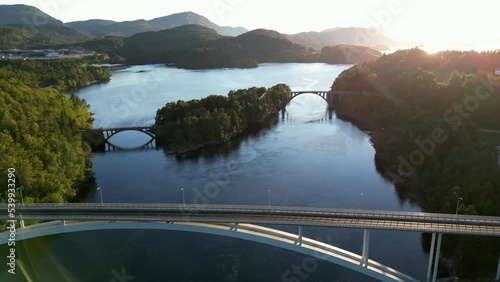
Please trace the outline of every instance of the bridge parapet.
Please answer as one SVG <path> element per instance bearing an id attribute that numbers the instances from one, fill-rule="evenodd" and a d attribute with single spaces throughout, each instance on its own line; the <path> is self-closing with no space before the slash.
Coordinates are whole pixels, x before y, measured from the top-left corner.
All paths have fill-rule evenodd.
<path id="1" fill-rule="evenodd" d="M 20 228 L 17 234 L 19 240 L 62 233 L 91 230 L 144 228 L 196 232 L 228 236 L 256 241 L 304 253 L 311 251 L 323 253 L 325 259 L 383 281 L 416 281 L 395 270 L 369 259 L 370 230 L 391 230 L 433 233 L 427 276 L 430 278 L 432 261 L 434 260 L 434 282 L 438 269 L 439 253 L 443 234 L 450 234 L 500 237 L 500 217 L 412 212 L 353 210 L 260 206 L 211 206 L 160 204 L 64 204 L 25 204 L 16 208 L 16 218 L 12 219 L 7 215 L 0 214 L 0 220 L 60 220 L 54 224 L 46 224 Z M 362 254 L 358 255 L 302 236 L 302 226 L 311 226 L 364 229 Z M 288 233 L 254 224 L 299 226 L 298 234 Z M 7 232 L 0 234 L 0 244 L 6 243 L 9 235 Z M 0 209 L 7 208 L 7 204 L 0 204 Z M 72 224 L 76 220 L 85 222 Z M 101 220 L 103 224 L 93 224 Z M 434 247 L 436 236 L 438 244 Z"/>

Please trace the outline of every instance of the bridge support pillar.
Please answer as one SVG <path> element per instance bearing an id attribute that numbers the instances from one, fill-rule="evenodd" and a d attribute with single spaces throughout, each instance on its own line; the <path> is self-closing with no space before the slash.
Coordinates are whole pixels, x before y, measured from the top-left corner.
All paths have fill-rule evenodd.
<path id="1" fill-rule="evenodd" d="M 326 96 L 328 97 L 326 99 L 328 104 L 328 108 L 330 111 L 334 110 L 334 93 L 330 92 L 327 92 Z"/>
<path id="2" fill-rule="evenodd" d="M 436 233 L 433 233 L 432 236 L 430 254 L 429 252 L 429 257 L 428 268 L 426 278 L 426 282 L 430 282 L 431 277 L 432 263 L 434 255 L 435 241 L 436 237 Z"/>
<path id="3" fill-rule="evenodd" d="M 500 257 L 499 259 L 498 266 L 497 268 L 496 281 L 500 281 Z"/>
<path id="4" fill-rule="evenodd" d="M 302 246 L 302 242 L 303 234 L 302 226 L 299 226 L 298 243 L 299 246 Z"/>
<path id="5" fill-rule="evenodd" d="M 442 239 L 442 233 L 438 233 L 438 238 L 437 245 L 436 254 L 434 262 L 434 270 L 432 281 L 435 282 L 436 282 L 438 270 L 438 266 L 439 260 L 441 243 Z"/>
<path id="6" fill-rule="evenodd" d="M 365 229 L 364 231 L 363 244 L 362 255 L 362 259 L 361 266 L 366 267 L 364 268 L 368 267 L 369 248 L 370 238 L 370 233 L 368 229 Z"/>
<path id="7" fill-rule="evenodd" d="M 20 220 L 20 228 L 25 228 L 24 220 Z"/>

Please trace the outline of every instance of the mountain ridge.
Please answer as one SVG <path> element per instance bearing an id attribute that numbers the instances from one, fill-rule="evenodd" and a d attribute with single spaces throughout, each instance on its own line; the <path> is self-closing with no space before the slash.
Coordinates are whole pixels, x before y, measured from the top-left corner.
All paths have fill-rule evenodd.
<path id="1" fill-rule="evenodd" d="M 65 25 L 61 20 L 56 19 L 37 8 L 32 6 L 21 4 L 16 4 L 14 5 L 0 5 L 0 25 L 35 25 L 37 26 L 49 24 L 56 25 Z"/>
<path id="2" fill-rule="evenodd" d="M 95 19 L 84 21 L 68 22 L 67 25 L 87 32 L 97 37 L 112 36 L 120 36 L 129 37 L 139 33 L 151 31 L 159 31 L 163 30 L 191 24 L 196 24 L 213 29 L 221 35 L 236 36 L 248 31 L 244 28 L 240 27 L 234 27 L 220 26 L 212 22 L 204 16 L 188 11 L 186 12 L 176 13 L 161 17 L 154 18 L 150 20 L 141 19 L 130 21 L 125 21 L 119 22 L 100 19 Z"/>
<path id="3" fill-rule="evenodd" d="M 0 34 L 4 37 L 0 42 L 0 49 L 13 48 L 42 48 L 60 45 L 82 43 L 97 37 L 115 36 L 128 37 L 144 32 L 155 31 L 160 31 L 186 25 L 196 24 L 213 29 L 220 35 L 236 37 L 249 32 L 246 28 L 240 27 L 219 26 L 203 16 L 192 12 L 183 12 L 155 18 L 149 20 L 141 19 L 121 22 L 102 19 L 94 19 L 64 23 L 58 19 L 54 18 L 35 7 L 21 4 L 17 5 L 0 5 L 0 26 L 3 26 Z M 281 34 L 294 43 L 320 51 L 323 47 L 343 44 L 364 46 L 384 50 L 389 46 L 394 46 L 395 41 L 382 34 L 375 33 L 365 28 L 341 28 L 337 27 L 317 32 L 312 31 L 295 34 Z M 8 29 L 5 26 L 14 27 Z M 8 38 L 17 38 L 11 40 Z"/>
<path id="4" fill-rule="evenodd" d="M 326 29 L 320 32 L 311 31 L 294 34 L 289 34 L 287 35 L 290 40 L 296 43 L 319 50 L 326 46 L 339 45 L 344 44 L 349 45 L 364 46 L 373 48 L 378 47 L 394 46 L 398 43 L 396 41 L 377 31 L 368 28 L 350 27 L 343 28 L 341 27 Z M 376 48 L 380 50 L 385 48 Z"/>

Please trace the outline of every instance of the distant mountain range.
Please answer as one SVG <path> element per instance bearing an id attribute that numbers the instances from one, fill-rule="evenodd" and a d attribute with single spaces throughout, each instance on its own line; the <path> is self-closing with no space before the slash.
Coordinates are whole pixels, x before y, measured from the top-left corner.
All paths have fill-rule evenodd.
<path id="1" fill-rule="evenodd" d="M 58 45 L 82 43 L 97 37 L 112 36 L 110 35 L 128 37 L 139 33 L 151 31 L 158 31 L 191 24 L 196 24 L 213 29 L 220 35 L 235 36 L 248 32 L 244 27 L 221 27 L 210 21 L 204 17 L 191 12 L 180 13 L 154 19 L 149 21 L 141 20 L 121 22 L 117 22 L 106 20 L 93 20 L 65 23 L 48 15 L 37 8 L 26 5 L 0 5 L 0 49 L 23 49 L 53 47 Z"/>
<path id="2" fill-rule="evenodd" d="M 98 19 L 65 23 L 46 14 L 35 7 L 24 5 L 0 5 L 0 49 L 19 49 L 52 47 L 60 45 L 81 43 L 96 38 L 111 36 L 129 37 L 139 33 L 164 30 L 186 25 L 196 24 L 213 29 L 220 35 L 227 36 L 238 36 L 249 31 L 242 27 L 233 27 L 219 26 L 204 17 L 192 12 L 179 13 L 150 20 L 141 20 L 118 22 L 108 20 Z M 364 35 L 374 33 L 368 29 L 358 28 L 337 28 L 320 32 L 306 32 L 286 36 L 289 40 L 295 43 L 318 50 L 326 46 L 342 44 L 367 46 L 381 50 L 388 46 L 395 46 L 395 42 L 382 34 L 370 37 Z"/>
<path id="3" fill-rule="evenodd" d="M 330 29 L 320 32 L 304 32 L 292 35 L 288 35 L 289 39 L 294 42 L 305 46 L 314 48 L 318 50 L 326 46 L 330 46 L 344 44 L 370 47 L 382 51 L 389 48 L 390 46 L 394 46 L 400 44 L 384 35 L 385 34 L 378 33 L 373 30 L 365 28 L 353 28 L 338 28 Z"/>
<path id="4" fill-rule="evenodd" d="M 241 27 L 221 27 L 204 17 L 192 12 L 184 12 L 149 20 L 143 20 L 143 19 L 132 21 L 117 22 L 97 19 L 84 21 L 70 22 L 67 25 L 76 29 L 90 33 L 97 37 L 110 36 L 120 36 L 129 37 L 138 33 L 152 31 L 157 31 L 174 28 L 179 26 L 195 24 L 207 27 L 213 29 L 220 35 L 235 36 L 242 34 L 249 31 Z"/>

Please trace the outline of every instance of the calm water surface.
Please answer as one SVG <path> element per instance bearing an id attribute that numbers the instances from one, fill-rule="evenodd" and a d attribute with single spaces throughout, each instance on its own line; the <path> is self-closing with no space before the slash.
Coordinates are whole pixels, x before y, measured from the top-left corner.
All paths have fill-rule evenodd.
<path id="1" fill-rule="evenodd" d="M 156 150 L 94 154 L 94 172 L 105 202 L 182 203 L 182 187 L 185 191 L 186 203 L 261 205 L 289 206 L 414 211 L 420 211 L 419 207 L 413 206 L 398 198 L 393 185 L 386 182 L 376 170 L 374 162 L 374 151 L 368 135 L 349 123 L 328 114 L 325 101 L 314 95 L 302 95 L 291 101 L 284 119 L 278 118 L 275 125 L 216 148 L 210 148 L 199 154 L 178 157 Z M 102 231 L 70 234 L 27 241 L 19 246 L 28 258 L 22 259 L 29 273 L 39 276 L 34 281 L 111 281 L 123 269 L 137 281 L 370 281 L 369 279 L 329 263 L 319 262 L 317 269 L 304 278 L 296 275 L 282 276 L 295 265 L 301 265 L 307 258 L 301 255 L 247 241 L 195 234 L 155 231 Z M 153 124 L 156 110 L 171 101 L 197 99 L 212 94 L 226 95 L 230 90 L 256 86 L 268 87 L 280 83 L 286 83 L 294 90 L 328 90 L 334 79 L 349 65 L 301 64 L 266 64 L 256 69 L 191 71 L 151 65 L 134 67 L 114 73 L 111 82 L 81 90 L 78 94 L 90 104 L 95 116 L 95 127 L 143 126 Z M 428 256 L 422 251 L 420 233 L 372 231 L 370 253 L 371 258 L 420 279 L 424 279 Z M 362 245 L 362 230 L 348 229 L 304 228 L 304 235 L 359 253 Z M 126 132 L 115 136 L 111 142 L 121 146 L 137 147 L 148 140 L 142 133 Z M 100 202 L 100 195 L 94 191 L 86 201 Z M 219 183 L 219 189 L 210 189 L 214 183 Z M 295 228 L 280 228 L 295 232 Z M 282 280 L 287 277 L 300 280 Z"/>

